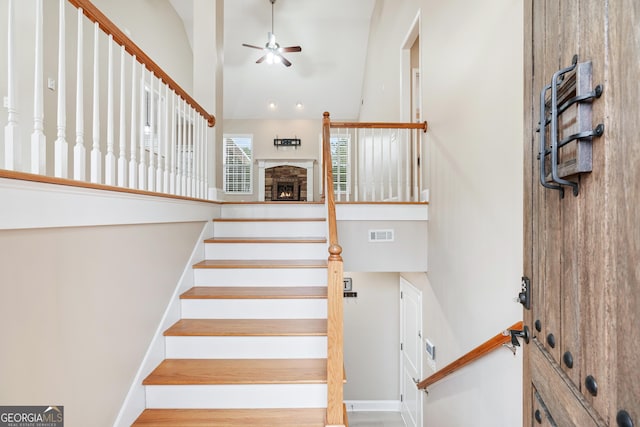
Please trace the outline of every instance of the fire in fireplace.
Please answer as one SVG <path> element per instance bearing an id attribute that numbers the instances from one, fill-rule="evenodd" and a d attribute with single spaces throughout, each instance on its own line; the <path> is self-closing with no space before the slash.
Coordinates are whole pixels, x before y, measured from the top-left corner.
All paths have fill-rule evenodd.
<path id="1" fill-rule="evenodd" d="M 273 191 L 272 200 L 279 201 L 299 201 L 299 187 L 298 182 L 286 180 L 282 180 L 284 181 L 275 182 L 273 187 Z"/>

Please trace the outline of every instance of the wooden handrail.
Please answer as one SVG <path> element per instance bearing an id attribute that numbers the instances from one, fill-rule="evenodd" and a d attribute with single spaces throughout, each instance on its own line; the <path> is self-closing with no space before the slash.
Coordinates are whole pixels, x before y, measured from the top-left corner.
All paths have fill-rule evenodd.
<path id="1" fill-rule="evenodd" d="M 329 247 L 328 270 L 328 322 L 327 339 L 328 343 L 327 366 L 327 408 L 326 425 L 344 425 L 343 412 L 344 351 L 343 346 L 343 263 L 341 255 L 342 249 L 338 243 L 337 224 L 336 218 L 330 143 L 330 123 L 329 112 L 324 112 L 323 117 L 323 168 L 325 180 L 325 195 L 328 211 Z"/>
<path id="2" fill-rule="evenodd" d="M 372 128 L 383 129 L 422 129 L 426 134 L 428 127 L 428 123 L 425 121 L 421 123 L 403 123 L 381 122 L 330 122 L 330 128 Z"/>
<path id="3" fill-rule="evenodd" d="M 417 385 L 418 389 L 424 389 L 451 374 L 486 355 L 494 350 L 511 341 L 510 335 L 505 335 L 501 332 L 483 343 L 456 360 L 420 382 Z M 512 325 L 508 330 L 522 330 L 523 322 L 519 321 Z"/>
<path id="4" fill-rule="evenodd" d="M 97 22 L 102 30 L 109 35 L 112 35 L 115 42 L 124 47 L 129 54 L 134 55 L 141 64 L 151 71 L 183 99 L 195 110 L 206 119 L 209 127 L 213 127 L 216 122 L 214 115 L 210 114 L 201 106 L 183 89 L 155 62 L 105 15 L 89 0 L 66 0 L 76 7 L 82 9 L 84 15 L 93 22 Z"/>

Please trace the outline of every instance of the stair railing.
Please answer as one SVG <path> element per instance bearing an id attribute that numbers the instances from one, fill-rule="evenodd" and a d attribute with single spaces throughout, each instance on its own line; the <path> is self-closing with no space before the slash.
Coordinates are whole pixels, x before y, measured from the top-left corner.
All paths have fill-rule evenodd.
<path id="1" fill-rule="evenodd" d="M 343 408 L 344 360 L 343 335 L 343 261 L 341 255 L 342 249 L 338 241 L 336 214 L 331 157 L 330 136 L 330 122 L 329 113 L 325 112 L 323 118 L 322 143 L 323 149 L 323 173 L 325 180 L 325 202 L 328 214 L 327 218 L 329 235 L 328 280 L 328 311 L 327 338 L 328 342 L 327 365 L 327 394 L 328 398 L 326 424 L 332 426 L 344 425 Z"/>
<path id="2" fill-rule="evenodd" d="M 418 383 L 416 388 L 424 390 L 449 375 L 457 371 L 503 346 L 508 346 L 515 353 L 515 349 L 519 344 L 517 338 L 522 337 L 528 342 L 529 338 L 528 333 L 528 329 L 523 330 L 523 321 L 518 321 L 509 328 L 491 338 L 468 352 L 462 356 Z"/>
<path id="3" fill-rule="evenodd" d="M 330 122 L 331 150 L 335 183 L 335 194 L 337 202 L 421 202 L 422 176 L 421 168 L 422 156 L 422 136 L 428 129 L 427 121 L 420 123 L 352 122 Z"/>
<path id="4" fill-rule="evenodd" d="M 205 199 L 208 193 L 207 128 L 215 125 L 215 118 L 202 107 L 121 30 L 88 0 L 59 0 L 55 3 L 41 0 L 9 0 L 6 26 L 7 48 L 6 98 L 5 103 L 8 112 L 4 126 L 4 159 L 2 176 L 69 184 L 101 188 L 125 189 Z M 57 34 L 57 70 L 46 69 L 44 35 Z M 45 83 L 55 93 L 57 108 L 46 102 Z M 73 109 L 73 118 L 67 121 L 68 107 Z M 77 9 L 77 14 L 70 13 L 67 2 Z M 92 31 L 87 31 L 87 20 L 91 22 Z M 35 52 L 28 56 L 17 52 Z M 55 129 L 44 123 L 56 123 Z M 67 42 L 68 35 L 77 39 Z M 66 126 L 76 124 L 73 131 Z M 22 18 L 17 26 L 16 15 Z M 57 77 L 45 80 L 45 75 Z"/>

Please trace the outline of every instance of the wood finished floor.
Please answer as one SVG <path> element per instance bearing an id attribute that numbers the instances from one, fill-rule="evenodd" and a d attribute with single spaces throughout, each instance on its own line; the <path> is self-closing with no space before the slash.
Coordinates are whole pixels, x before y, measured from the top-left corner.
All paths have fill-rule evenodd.
<path id="1" fill-rule="evenodd" d="M 327 332 L 327 319 L 183 319 L 165 331 L 164 336 L 325 336 Z"/>
<path id="2" fill-rule="evenodd" d="M 320 299 L 327 298 L 327 286 L 306 286 L 296 287 L 292 286 L 276 287 L 251 287 L 247 286 L 237 287 L 212 287 L 205 286 L 201 287 L 194 287 L 181 294 L 180 299 Z"/>
<path id="3" fill-rule="evenodd" d="M 324 427 L 324 423 L 326 408 L 315 408 L 311 409 L 240 409 L 236 410 L 224 409 L 205 410 L 201 409 L 146 409 L 132 426 L 181 427 L 217 427 L 224 426 L 228 427 L 241 426 L 264 427 Z"/>
<path id="4" fill-rule="evenodd" d="M 240 269 L 247 268 L 251 269 L 274 268 L 327 268 L 327 260 L 204 260 L 192 266 L 197 269 L 210 268 L 231 268 Z"/>
<path id="5" fill-rule="evenodd" d="M 319 384 L 326 383 L 327 367 L 326 359 L 166 359 L 143 381 L 143 385 L 209 385 L 238 384 Z"/>

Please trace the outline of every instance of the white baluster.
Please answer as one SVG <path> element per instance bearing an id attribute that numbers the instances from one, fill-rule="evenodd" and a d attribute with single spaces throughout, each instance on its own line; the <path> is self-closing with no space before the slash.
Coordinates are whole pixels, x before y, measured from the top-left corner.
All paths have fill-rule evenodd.
<path id="1" fill-rule="evenodd" d="M 120 101 L 119 130 L 120 128 L 119 137 L 119 154 L 117 171 L 118 169 L 118 178 L 117 185 L 124 188 L 127 184 L 127 170 L 126 147 L 126 128 L 125 115 L 126 111 L 125 102 L 125 50 L 124 46 L 121 46 L 120 65 Z"/>
<path id="2" fill-rule="evenodd" d="M 187 153 L 186 148 L 188 141 L 187 136 L 189 123 L 188 122 L 186 101 L 182 101 L 183 106 L 182 123 L 182 133 L 181 156 L 181 167 L 180 194 L 184 196 L 187 194 L 186 191 L 187 167 Z"/>
<path id="3" fill-rule="evenodd" d="M 138 188 L 142 190 L 146 190 L 146 178 L 147 174 L 145 158 L 145 127 L 146 123 L 145 112 L 145 76 L 146 70 L 143 64 L 142 66 L 141 72 L 140 95 L 140 110 L 139 123 L 140 127 L 139 136 L 139 141 L 140 159 L 138 167 Z"/>
<path id="4" fill-rule="evenodd" d="M 361 161 L 360 136 L 360 129 L 355 129 L 352 131 L 355 137 L 353 145 L 354 151 L 352 154 L 352 158 L 354 162 L 352 166 L 351 171 L 352 177 L 354 181 L 354 201 L 359 201 L 359 177 L 360 173 L 359 169 Z"/>
<path id="5" fill-rule="evenodd" d="M 74 149 L 74 157 L 73 164 L 74 174 L 73 176 L 75 180 L 86 181 L 86 150 L 84 144 L 84 93 L 83 89 L 84 81 L 84 73 L 83 75 L 84 61 L 83 42 L 84 38 L 83 33 L 83 9 L 79 7 L 77 18 L 77 50 L 76 73 L 76 137 Z"/>
<path id="6" fill-rule="evenodd" d="M 204 137 L 203 144 L 204 142 L 203 159 L 204 170 L 203 179 L 203 199 L 209 199 L 208 188 L 208 148 L 209 150 L 208 143 L 208 125 L 207 120 L 203 118 Z"/>
<path id="7" fill-rule="evenodd" d="M 182 159 L 183 155 L 182 150 L 184 119 L 183 115 L 182 100 L 178 98 L 178 111 L 176 111 L 177 117 L 177 127 L 176 131 L 177 135 L 176 142 L 176 175 L 175 190 L 175 194 L 182 195 Z"/>
<path id="8" fill-rule="evenodd" d="M 147 132 L 149 143 L 149 164 L 147 172 L 148 174 L 148 191 L 155 191 L 155 159 L 156 153 L 155 145 L 156 147 L 155 132 L 155 108 L 156 104 L 154 100 L 155 96 L 154 82 L 155 78 L 153 72 L 150 72 L 149 85 L 149 99 L 147 115 L 148 113 L 148 132 Z"/>
<path id="9" fill-rule="evenodd" d="M 109 34 L 108 47 L 108 57 L 107 80 L 107 127 L 106 131 L 107 143 L 107 151 L 105 161 L 105 184 L 110 185 L 115 185 L 116 181 L 116 158 L 114 152 L 114 113 L 113 90 L 113 36 Z"/>
<path id="10" fill-rule="evenodd" d="M 412 161 L 412 157 L 410 145 L 410 141 L 406 140 L 403 143 L 405 155 L 405 160 L 406 164 L 405 171 L 405 192 L 406 190 L 405 200 L 407 201 L 411 200 L 411 170 L 410 172 Z"/>
<path id="11" fill-rule="evenodd" d="M 170 161 L 170 165 L 169 182 L 170 180 L 169 190 L 170 194 L 176 194 L 176 174 L 177 138 L 178 126 L 177 119 L 176 102 L 176 98 L 175 93 L 171 90 L 171 107 L 170 111 L 171 115 L 171 140 Z"/>
<path id="12" fill-rule="evenodd" d="M 66 0 L 59 0 L 59 30 L 58 65 L 58 85 L 57 108 L 57 138 L 54 144 L 54 173 L 56 177 L 66 178 L 68 175 L 68 144 L 66 140 L 66 58 L 65 33 L 66 29 L 65 16 L 65 10 Z"/>
<path id="13" fill-rule="evenodd" d="M 378 143 L 379 147 L 379 157 L 378 162 L 379 166 L 378 170 L 380 171 L 379 175 L 380 191 L 380 196 L 379 201 L 383 201 L 385 197 L 384 190 L 384 175 L 386 167 L 384 160 L 384 151 L 385 135 L 387 135 L 384 129 L 378 129 L 379 141 Z"/>
<path id="14" fill-rule="evenodd" d="M 413 194 L 412 201 L 419 201 L 419 170 L 418 163 L 419 153 L 418 142 L 417 131 L 413 131 L 415 132 L 414 138 L 411 138 L 413 145 L 412 153 L 413 155 L 412 159 L 413 181 Z"/>
<path id="15" fill-rule="evenodd" d="M 99 23 L 94 23 L 94 40 L 93 73 L 93 111 L 91 163 L 91 167 L 90 178 L 92 183 L 100 183 L 102 174 L 102 157 L 100 149 L 100 122 L 99 99 L 100 88 L 99 87 Z"/>
<path id="16" fill-rule="evenodd" d="M 43 69 L 43 5 L 42 0 L 36 0 L 36 7 L 35 32 L 35 60 L 34 83 L 34 129 L 31 138 L 31 173 L 38 174 L 44 175 L 46 172 L 46 140 L 44 132 L 43 83 L 44 76 Z"/>
<path id="17" fill-rule="evenodd" d="M 189 115 L 189 126 L 187 129 L 187 153 L 189 153 L 187 160 L 187 196 L 193 196 L 193 188 L 191 184 L 193 183 L 193 108 L 189 107 L 188 113 Z"/>
<path id="18" fill-rule="evenodd" d="M 137 175 L 138 175 L 137 168 L 138 167 L 136 158 L 137 146 L 136 142 L 137 140 L 137 106 L 136 101 L 138 96 L 136 83 L 137 81 L 137 60 L 135 54 L 132 58 L 131 87 L 131 93 L 130 134 L 130 150 L 129 173 L 129 188 L 136 189 L 138 184 Z"/>
<path id="19" fill-rule="evenodd" d="M 163 189 L 163 164 L 162 159 L 164 139 L 165 139 L 163 116 L 162 112 L 164 104 L 162 94 L 162 89 L 163 85 L 162 81 L 158 78 L 158 101 L 156 111 L 156 124 L 158 144 L 157 157 L 156 182 L 156 191 L 160 193 L 164 192 Z"/>
<path id="20" fill-rule="evenodd" d="M 402 154 L 402 143 L 403 139 L 399 137 L 396 142 L 394 151 L 396 156 L 397 162 L 396 160 L 397 169 L 396 173 L 398 201 L 406 201 L 405 196 L 403 193 L 402 178 L 403 162 L 401 152 Z"/>
<path id="21" fill-rule="evenodd" d="M 192 160 L 193 167 L 192 176 L 192 191 L 191 193 L 192 197 L 198 197 L 198 183 L 199 161 L 199 113 L 194 110 L 193 113 L 193 138 L 192 149 L 193 147 Z"/>
<path id="22" fill-rule="evenodd" d="M 388 152 L 387 156 L 388 162 L 384 162 L 388 164 L 388 189 L 389 199 L 392 200 L 394 196 L 393 187 L 393 159 L 396 159 L 395 164 L 396 168 L 399 168 L 398 159 L 397 155 L 394 156 L 394 152 L 392 150 L 392 146 L 395 140 L 396 142 L 398 138 L 393 138 L 393 132 L 391 131 L 387 133 L 389 133 L 389 138 L 387 144 Z M 400 201 L 398 196 L 398 201 Z"/>
<path id="23" fill-rule="evenodd" d="M 206 130 L 203 118 L 204 117 L 200 116 L 198 121 L 199 125 L 199 171 L 198 178 L 199 176 L 198 185 L 198 198 L 205 199 L 204 188 L 204 183 L 203 176 L 205 156 L 204 155 L 204 137 Z"/>
<path id="24" fill-rule="evenodd" d="M 170 139 L 172 138 L 172 134 L 169 128 L 170 119 L 169 115 L 171 111 L 171 106 L 169 101 L 170 93 L 169 86 L 165 84 L 164 120 L 165 129 L 164 133 L 165 137 L 165 151 L 164 149 L 165 156 L 163 184 L 164 193 L 171 194 L 170 181 L 170 158 L 171 154 L 170 147 Z"/>
<path id="25" fill-rule="evenodd" d="M 15 91 L 16 87 L 15 72 L 15 16 L 14 12 L 15 0 L 9 0 L 8 9 L 8 21 L 7 30 L 8 34 L 7 43 L 7 76 L 8 80 L 7 93 L 7 102 L 8 116 L 7 123 L 4 130 L 5 156 L 5 169 L 10 170 L 17 170 L 20 166 L 20 152 L 18 128 L 18 113 L 16 107 Z"/>

